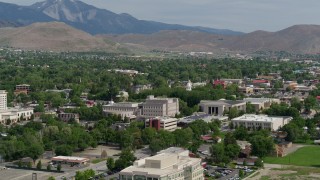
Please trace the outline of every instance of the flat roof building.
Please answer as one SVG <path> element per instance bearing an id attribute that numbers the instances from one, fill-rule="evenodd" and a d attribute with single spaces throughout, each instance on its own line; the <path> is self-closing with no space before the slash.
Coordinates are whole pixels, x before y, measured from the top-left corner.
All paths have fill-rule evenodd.
<path id="1" fill-rule="evenodd" d="M 248 102 L 255 106 L 255 111 L 258 112 L 261 110 L 265 109 L 270 108 L 270 105 L 271 107 L 272 103 L 275 103 L 280 104 L 280 99 L 270 98 L 244 98 L 243 100 L 246 102 Z"/>
<path id="2" fill-rule="evenodd" d="M 148 96 L 145 102 L 145 103 L 142 104 L 142 116 L 147 117 L 153 117 L 164 116 L 175 117 L 176 114 L 180 114 L 179 109 L 179 102 L 178 98 L 156 98 L 152 95 L 151 95 L 149 96 Z"/>
<path id="3" fill-rule="evenodd" d="M 7 108 L 7 91 L 3 90 L 0 90 L 0 110 L 6 110 Z"/>
<path id="4" fill-rule="evenodd" d="M 236 110 L 242 111 L 246 111 L 246 102 L 242 101 L 224 100 L 210 101 L 212 100 L 202 100 L 199 105 L 200 107 L 200 111 L 205 112 L 205 113 L 217 116 L 223 116 L 225 111 L 229 111 L 230 109 L 234 107 L 238 109 Z"/>
<path id="5" fill-rule="evenodd" d="M 234 126 L 242 126 L 248 129 L 259 129 L 259 128 L 263 129 L 267 129 L 273 131 L 275 131 L 287 124 L 292 120 L 292 117 L 284 116 L 276 116 L 260 115 L 250 114 L 246 114 L 241 116 L 240 117 L 234 118 L 231 120 Z"/>
<path id="6" fill-rule="evenodd" d="M 143 159 L 135 161 L 133 165 L 121 171 L 119 175 L 120 180 L 171 180 L 169 179 L 184 180 L 186 179 L 191 180 L 203 180 L 204 178 L 203 172 L 204 170 L 201 164 L 201 158 L 189 158 L 189 150 L 180 151 L 180 150 L 176 152 L 174 151 L 167 151 L 159 152 L 157 155 Z"/>
<path id="7" fill-rule="evenodd" d="M 158 117 L 154 118 L 146 119 L 145 123 L 145 127 L 151 127 L 156 129 L 157 130 L 163 129 L 164 130 L 171 131 L 171 132 L 176 130 L 177 128 L 177 124 L 178 120 L 177 118 L 165 117 Z"/>
<path id="8" fill-rule="evenodd" d="M 57 156 L 52 158 L 51 157 L 51 161 L 56 164 L 66 164 L 75 165 L 79 165 L 83 164 L 84 165 L 88 163 L 89 161 L 89 159 L 87 158 L 78 157 L 68 156 Z"/>
<path id="9" fill-rule="evenodd" d="M 111 103 L 103 106 L 103 111 L 105 114 L 106 115 L 120 115 L 123 120 L 126 117 L 130 119 L 134 119 L 141 114 L 139 106 L 139 103 L 131 102 L 126 102 L 114 103 L 112 100 Z"/>
<path id="10" fill-rule="evenodd" d="M 178 122 L 179 126 L 184 126 L 189 124 L 197 120 L 202 120 L 208 123 L 209 123 L 215 120 L 224 121 L 228 120 L 228 117 L 226 116 L 216 116 L 209 114 L 207 114 L 203 112 L 197 112 L 190 116 L 183 117 L 178 119 Z"/>

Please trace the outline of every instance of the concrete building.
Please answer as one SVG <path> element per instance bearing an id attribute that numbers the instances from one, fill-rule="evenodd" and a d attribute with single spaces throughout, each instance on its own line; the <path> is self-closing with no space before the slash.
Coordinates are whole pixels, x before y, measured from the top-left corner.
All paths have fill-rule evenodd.
<path id="1" fill-rule="evenodd" d="M 269 108 L 272 104 L 273 103 L 281 104 L 280 103 L 280 99 L 270 98 L 244 98 L 244 101 L 250 103 L 255 106 L 255 108 L 256 112 L 257 112 L 261 110 Z"/>
<path id="2" fill-rule="evenodd" d="M 200 107 L 200 111 L 205 113 L 214 115 L 219 116 L 223 116 L 225 111 L 229 111 L 230 109 L 234 107 L 238 109 L 240 111 L 245 111 L 246 109 L 246 102 L 242 101 L 223 100 L 214 101 L 206 100 L 202 100 L 199 105 Z"/>
<path id="3" fill-rule="evenodd" d="M 157 130 L 163 129 L 164 130 L 171 131 L 171 132 L 176 130 L 177 128 L 177 124 L 178 120 L 177 118 L 163 117 L 157 117 L 155 118 L 146 119 L 145 122 L 145 127 L 151 127 L 156 129 Z"/>
<path id="4" fill-rule="evenodd" d="M 0 123 L 4 125 L 8 125 L 17 123 L 17 122 L 26 120 L 30 120 L 33 113 L 33 108 L 8 108 L 5 110 L 0 110 Z"/>
<path id="5" fill-rule="evenodd" d="M 154 156 L 139 160 L 135 161 L 133 165 L 123 170 L 119 174 L 119 179 L 122 180 L 183 180 L 203 180 L 204 178 L 203 172 L 204 170 L 201 164 L 201 158 L 189 158 L 189 150 L 180 151 L 182 150 L 174 151 L 169 151 L 163 151 Z"/>
<path id="6" fill-rule="evenodd" d="M 228 84 L 235 84 L 240 85 L 244 82 L 243 81 L 242 79 L 221 79 L 221 81 L 224 81 Z"/>
<path id="7" fill-rule="evenodd" d="M 132 91 L 137 94 L 141 92 L 142 91 L 147 90 L 151 90 L 152 89 L 152 85 L 151 84 L 148 84 L 144 85 L 136 85 L 132 87 Z"/>
<path id="8" fill-rule="evenodd" d="M 179 102 L 178 98 L 156 98 L 152 95 L 150 96 L 148 96 L 145 102 L 145 103 L 142 104 L 142 116 L 147 117 L 155 117 L 162 116 L 175 117 L 176 114 L 180 114 L 179 109 Z"/>
<path id="9" fill-rule="evenodd" d="M 254 88 L 252 87 L 240 87 L 239 86 L 238 91 L 243 93 L 246 94 L 252 94 L 254 92 Z"/>
<path id="10" fill-rule="evenodd" d="M 51 159 L 52 163 L 55 164 L 68 164 L 72 166 L 77 165 L 83 165 L 87 164 L 90 160 L 91 159 L 79 157 L 67 156 L 57 156 L 52 158 Z"/>
<path id="11" fill-rule="evenodd" d="M 4 90 L 0 90 L 0 110 L 6 110 L 7 108 L 7 92 Z"/>
<path id="12" fill-rule="evenodd" d="M 216 116 L 209 114 L 207 114 L 203 112 L 197 112 L 190 116 L 183 117 L 178 119 L 178 123 L 179 127 L 185 127 L 189 124 L 197 120 L 202 120 L 208 123 L 213 122 L 215 120 L 223 121 L 227 121 L 228 119 L 228 117 L 226 116 Z"/>
<path id="13" fill-rule="evenodd" d="M 292 120 L 292 117 L 284 116 L 275 116 L 261 115 L 249 114 L 245 114 L 245 115 L 232 119 L 232 122 L 234 126 L 242 126 L 248 129 L 259 129 L 257 128 L 267 129 L 273 131 L 275 131 L 287 124 Z"/>
<path id="14" fill-rule="evenodd" d="M 80 122 L 79 118 L 79 114 L 73 113 L 59 113 L 58 116 L 59 119 L 65 122 L 70 122 L 68 121 L 73 120 L 78 123 Z"/>
<path id="15" fill-rule="evenodd" d="M 30 120 L 33 113 L 33 108 L 21 108 L 17 107 L 13 108 L 8 108 L 7 105 L 7 92 L 4 90 L 0 90 L 0 123 L 4 125 L 8 125 L 16 123 L 20 121 L 26 120 Z"/>
<path id="16" fill-rule="evenodd" d="M 120 115 L 122 118 L 123 119 L 126 117 L 130 119 L 134 119 L 141 114 L 140 108 L 139 107 L 139 103 L 131 102 L 125 102 L 115 103 L 112 101 L 107 105 L 103 105 L 103 111 L 105 115 Z"/>
<path id="17" fill-rule="evenodd" d="M 16 87 L 14 93 L 15 95 L 22 94 L 29 94 L 31 91 L 30 85 L 26 84 L 19 84 L 21 85 L 16 85 Z"/>

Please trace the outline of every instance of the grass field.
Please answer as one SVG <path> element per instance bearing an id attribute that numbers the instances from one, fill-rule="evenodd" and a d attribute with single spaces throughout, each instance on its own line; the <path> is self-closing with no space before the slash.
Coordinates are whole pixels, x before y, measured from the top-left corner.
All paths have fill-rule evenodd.
<path id="1" fill-rule="evenodd" d="M 319 159 L 320 151 L 320 146 L 305 146 L 307 147 L 303 147 L 292 153 L 284 157 L 268 157 L 264 158 L 264 163 L 277 164 L 292 165 L 301 166 L 305 166 L 320 167 L 320 157 Z"/>

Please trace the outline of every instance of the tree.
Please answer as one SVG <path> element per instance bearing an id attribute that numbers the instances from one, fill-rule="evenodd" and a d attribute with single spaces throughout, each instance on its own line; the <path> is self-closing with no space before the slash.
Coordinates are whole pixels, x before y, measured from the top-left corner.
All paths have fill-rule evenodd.
<path id="1" fill-rule="evenodd" d="M 254 164 L 256 167 L 263 168 L 264 166 L 263 162 L 260 158 L 256 160 Z"/>
<path id="2" fill-rule="evenodd" d="M 31 144 L 28 149 L 27 154 L 27 156 L 31 157 L 35 163 L 35 160 L 39 158 L 39 156 L 43 154 L 44 152 L 43 146 L 41 144 L 37 143 L 35 144 Z"/>
<path id="3" fill-rule="evenodd" d="M 318 103 L 317 102 L 316 98 L 312 96 L 308 96 L 304 101 L 305 110 L 308 112 L 310 112 L 310 110 L 314 107 L 316 107 L 314 106 Z"/>
<path id="4" fill-rule="evenodd" d="M 115 169 L 120 170 L 121 170 L 131 165 L 132 165 L 136 158 L 135 159 L 134 155 L 131 150 L 127 148 L 127 149 L 122 150 L 122 151 L 118 160 L 115 161 Z"/>
<path id="5" fill-rule="evenodd" d="M 107 153 L 106 150 L 103 150 L 101 153 L 101 158 L 106 158 L 107 157 Z"/>
<path id="6" fill-rule="evenodd" d="M 190 143 L 191 142 L 193 137 L 193 133 L 191 129 L 189 128 L 185 128 L 187 129 L 178 129 L 173 132 L 173 133 L 175 136 L 176 145 L 180 147 L 185 147 L 185 148 L 189 147 Z"/>
<path id="7" fill-rule="evenodd" d="M 30 162 L 27 162 L 27 168 L 32 168 L 32 162 L 28 161 Z"/>
<path id="8" fill-rule="evenodd" d="M 64 156 L 68 156 L 72 155 L 72 153 L 73 151 L 71 146 L 69 145 L 64 144 L 62 145 L 57 146 L 55 150 L 55 154 L 59 156 L 60 155 Z"/>
<path id="9" fill-rule="evenodd" d="M 265 137 L 260 135 L 256 135 L 252 137 L 251 137 L 249 141 L 251 143 L 252 149 L 252 154 L 257 156 L 260 157 L 264 157 L 272 152 L 274 148 L 274 144 L 272 138 L 268 137 Z"/>
<path id="10" fill-rule="evenodd" d="M 48 164 L 47 166 L 47 170 L 50 171 L 51 169 L 51 164 Z"/>
<path id="11" fill-rule="evenodd" d="M 54 180 L 56 179 L 52 176 L 51 176 L 46 180 Z"/>
<path id="12" fill-rule="evenodd" d="M 60 173 L 61 169 L 61 165 L 60 162 L 57 166 L 57 171 L 59 171 Z"/>
<path id="13" fill-rule="evenodd" d="M 38 170 L 42 169 L 42 165 L 41 160 L 39 160 L 36 167 L 38 168 L 36 169 L 40 169 Z"/>
<path id="14" fill-rule="evenodd" d="M 255 106 L 249 102 L 247 102 L 246 105 L 246 113 L 255 113 L 256 111 Z"/>
<path id="15" fill-rule="evenodd" d="M 221 143 L 216 144 L 212 145 L 210 149 L 211 155 L 213 159 L 214 162 L 217 163 L 223 162 L 225 154 L 224 147 L 225 146 Z"/>
<path id="16" fill-rule="evenodd" d="M 108 170 L 112 170 L 111 171 L 115 168 L 115 163 L 113 158 L 108 158 L 106 163 Z"/>
<path id="17" fill-rule="evenodd" d="M 225 147 L 225 155 L 229 157 L 231 159 L 236 159 L 234 158 L 238 157 L 239 153 L 240 153 L 241 149 L 238 144 L 230 144 L 226 146 Z"/>
<path id="18" fill-rule="evenodd" d="M 145 144 L 150 144 L 153 139 L 156 135 L 157 134 L 156 129 L 148 127 L 144 129 L 143 128 L 141 136 L 142 140 L 144 143 Z"/>
<path id="19" fill-rule="evenodd" d="M 238 117 L 239 113 L 238 109 L 236 107 L 232 107 L 229 111 L 228 115 L 229 119 L 234 119 L 232 118 Z"/>
<path id="20" fill-rule="evenodd" d="M 87 180 L 95 176 L 95 174 L 94 170 L 90 169 L 88 169 L 84 171 L 77 171 L 75 176 L 75 180 Z"/>
<path id="21" fill-rule="evenodd" d="M 239 177 L 242 178 L 246 175 L 245 174 L 243 170 L 241 168 L 239 171 Z"/>
<path id="22" fill-rule="evenodd" d="M 224 141 L 224 145 L 226 146 L 230 144 L 237 144 L 236 139 L 232 133 L 228 132 L 225 136 Z"/>
<path id="23" fill-rule="evenodd" d="M 292 108 L 293 107 L 295 108 L 300 112 L 302 108 L 302 104 L 300 100 L 296 97 L 292 98 L 290 102 Z"/>
<path id="24" fill-rule="evenodd" d="M 234 137 L 238 140 L 245 140 L 247 139 L 249 135 L 248 136 L 248 132 L 246 128 L 242 126 L 238 127 L 234 132 Z"/>

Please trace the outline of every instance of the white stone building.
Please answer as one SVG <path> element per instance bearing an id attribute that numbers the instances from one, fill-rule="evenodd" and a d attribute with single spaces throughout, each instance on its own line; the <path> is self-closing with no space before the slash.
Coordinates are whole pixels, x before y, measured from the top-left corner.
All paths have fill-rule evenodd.
<path id="1" fill-rule="evenodd" d="M 223 116 L 225 111 L 229 111 L 230 109 L 234 107 L 237 108 L 238 111 L 246 111 L 246 102 L 242 101 L 224 100 L 213 101 L 207 100 L 202 100 L 199 105 L 200 107 L 200 111 L 209 114 L 217 116 Z"/>
<path id="2" fill-rule="evenodd" d="M 135 161 L 133 165 L 121 171 L 119 175 L 120 180 L 204 180 L 203 168 L 201 165 L 201 158 L 189 158 L 189 150 L 180 150 L 174 151 L 169 150 L 167 151 L 160 151 L 157 155 L 143 159 Z"/>
<path id="3" fill-rule="evenodd" d="M 111 100 L 110 104 L 106 105 L 103 106 L 103 111 L 105 115 L 120 115 L 122 118 L 123 119 L 126 117 L 130 119 L 134 119 L 141 114 L 139 106 L 139 103 L 131 102 L 125 102 L 115 103 L 112 101 Z"/>
<path id="4" fill-rule="evenodd" d="M 260 115 L 250 114 L 246 114 L 239 117 L 235 118 L 231 120 L 234 126 L 242 126 L 248 129 L 259 129 L 257 128 L 272 130 L 270 131 L 275 131 L 287 124 L 292 120 L 292 117 L 284 116 L 276 116 Z"/>
<path id="5" fill-rule="evenodd" d="M 178 98 L 156 98 L 152 95 L 146 99 L 145 103 L 142 104 L 142 116 L 147 117 L 157 117 L 162 116 L 175 117 L 176 114 L 180 114 L 179 109 L 179 102 Z"/>

